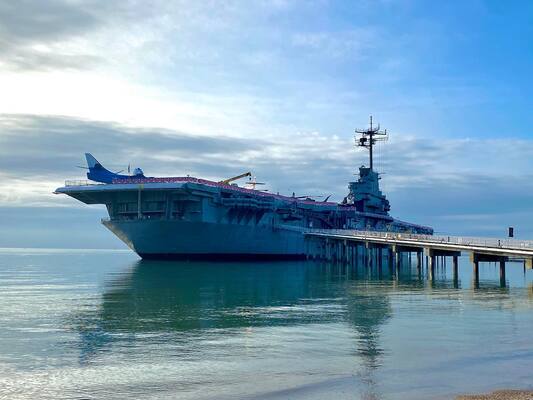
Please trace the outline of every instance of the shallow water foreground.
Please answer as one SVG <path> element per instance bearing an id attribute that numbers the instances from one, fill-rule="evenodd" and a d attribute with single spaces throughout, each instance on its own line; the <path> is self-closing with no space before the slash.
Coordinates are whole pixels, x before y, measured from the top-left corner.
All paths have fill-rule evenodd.
<path id="1" fill-rule="evenodd" d="M 451 266 L 438 265 L 434 283 L 405 260 L 398 278 L 385 267 L 381 274 L 374 270 L 311 262 L 247 263 L 144 262 L 127 252 L 38 250 L 0 250 L 0 398 L 189 399 L 443 399 L 463 393 L 487 392 L 501 388 L 533 389 L 533 347 L 531 339 L 533 324 L 533 272 L 525 272 L 520 264 L 508 263 L 506 287 L 501 288 L 496 264 L 481 264 L 479 288 L 472 287 L 472 269 L 466 257 L 460 259 L 458 286 L 454 287 Z"/>

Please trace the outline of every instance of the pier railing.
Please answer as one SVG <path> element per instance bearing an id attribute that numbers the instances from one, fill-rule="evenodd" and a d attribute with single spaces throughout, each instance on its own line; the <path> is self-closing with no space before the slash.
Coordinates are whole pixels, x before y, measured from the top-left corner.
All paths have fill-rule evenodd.
<path id="1" fill-rule="evenodd" d="M 427 235 L 393 232 L 369 231 L 338 229 L 315 229 L 307 231 L 307 233 L 313 233 L 329 235 L 350 236 L 361 238 L 375 238 L 395 240 L 411 240 L 414 242 L 425 242 L 437 244 L 449 244 L 463 246 L 479 246 L 496 248 L 515 249 L 522 249 L 533 250 L 533 241 L 529 240 L 506 239 L 477 237 L 455 236 L 447 236 Z"/>

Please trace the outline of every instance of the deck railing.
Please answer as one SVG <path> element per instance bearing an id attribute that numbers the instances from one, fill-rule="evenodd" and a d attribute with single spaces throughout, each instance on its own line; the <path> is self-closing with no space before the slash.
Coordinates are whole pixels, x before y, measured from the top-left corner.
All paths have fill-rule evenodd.
<path id="1" fill-rule="evenodd" d="M 86 186 L 103 185 L 103 183 L 100 183 L 88 180 L 67 180 L 65 181 L 65 185 L 66 187 L 73 186 Z"/>

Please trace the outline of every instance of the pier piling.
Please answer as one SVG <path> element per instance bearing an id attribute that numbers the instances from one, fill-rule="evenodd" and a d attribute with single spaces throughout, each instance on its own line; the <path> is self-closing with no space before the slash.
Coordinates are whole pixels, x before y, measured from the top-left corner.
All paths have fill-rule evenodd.
<path id="1" fill-rule="evenodd" d="M 321 258 L 330 262 L 334 261 L 348 265 L 354 264 L 356 270 L 360 261 L 367 269 L 367 273 L 372 273 L 371 268 L 376 266 L 377 272 L 382 273 L 384 255 L 387 254 L 387 263 L 391 274 L 399 275 L 401 268 L 407 266 L 412 267 L 411 260 L 412 253 L 416 253 L 416 268 L 420 277 L 424 266 L 423 256 L 426 256 L 427 276 L 432 282 L 435 278 L 435 272 L 446 276 L 447 257 L 452 257 L 452 270 L 454 287 L 458 287 L 458 277 L 459 257 L 462 251 L 469 252 L 473 266 L 473 287 L 479 287 L 479 262 L 494 262 L 499 263 L 499 277 L 501 286 L 506 287 L 506 262 L 511 258 L 515 260 L 523 260 L 523 266 L 524 270 L 533 268 L 533 241 L 514 243 L 495 241 L 491 239 L 459 238 L 449 238 L 400 233 L 345 230 L 334 230 L 306 231 L 305 236 L 310 242 L 305 246 L 308 258 Z M 408 254 L 405 258 L 409 265 L 401 265 L 402 253 Z M 382 251 L 386 248 L 387 252 Z"/>
<path id="2" fill-rule="evenodd" d="M 458 257 L 459 256 L 455 255 L 452 257 L 453 269 L 453 273 L 452 271 L 453 277 L 453 279 L 454 287 L 458 288 Z"/>
<path id="3" fill-rule="evenodd" d="M 429 255 L 428 262 L 428 277 L 430 281 L 433 281 L 434 277 L 436 257 L 433 255 Z"/>
<path id="4" fill-rule="evenodd" d="M 505 287 L 506 285 L 506 265 L 505 261 L 501 260 L 500 261 L 499 269 L 500 271 L 500 285 L 501 287 Z"/>
<path id="5" fill-rule="evenodd" d="M 479 262 L 478 260 L 474 260 L 473 263 L 473 285 L 475 288 L 479 288 Z"/>

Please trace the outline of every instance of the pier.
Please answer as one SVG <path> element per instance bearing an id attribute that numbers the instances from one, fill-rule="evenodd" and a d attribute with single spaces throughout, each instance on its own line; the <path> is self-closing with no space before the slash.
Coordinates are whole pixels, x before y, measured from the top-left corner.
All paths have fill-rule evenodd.
<path id="1" fill-rule="evenodd" d="M 424 266 L 424 258 L 428 273 L 428 279 L 433 280 L 435 275 L 435 269 L 438 259 L 445 263 L 447 257 L 451 257 L 454 283 L 458 281 L 458 258 L 464 253 L 469 253 L 473 269 L 474 286 L 479 284 L 479 268 L 481 262 L 492 262 L 499 263 L 500 285 L 505 286 L 506 262 L 511 261 L 521 261 L 524 269 L 533 267 L 533 241 L 526 241 L 510 239 L 477 238 L 469 237 L 422 235 L 405 233 L 330 229 L 332 230 L 312 230 L 305 233 L 307 244 L 308 258 L 322 259 L 349 263 L 356 263 L 360 258 L 365 266 L 370 267 L 374 265 L 381 271 L 384 254 L 388 256 L 389 267 L 398 273 L 401 267 L 401 258 L 403 254 L 416 255 L 416 265 L 419 273 Z"/>

